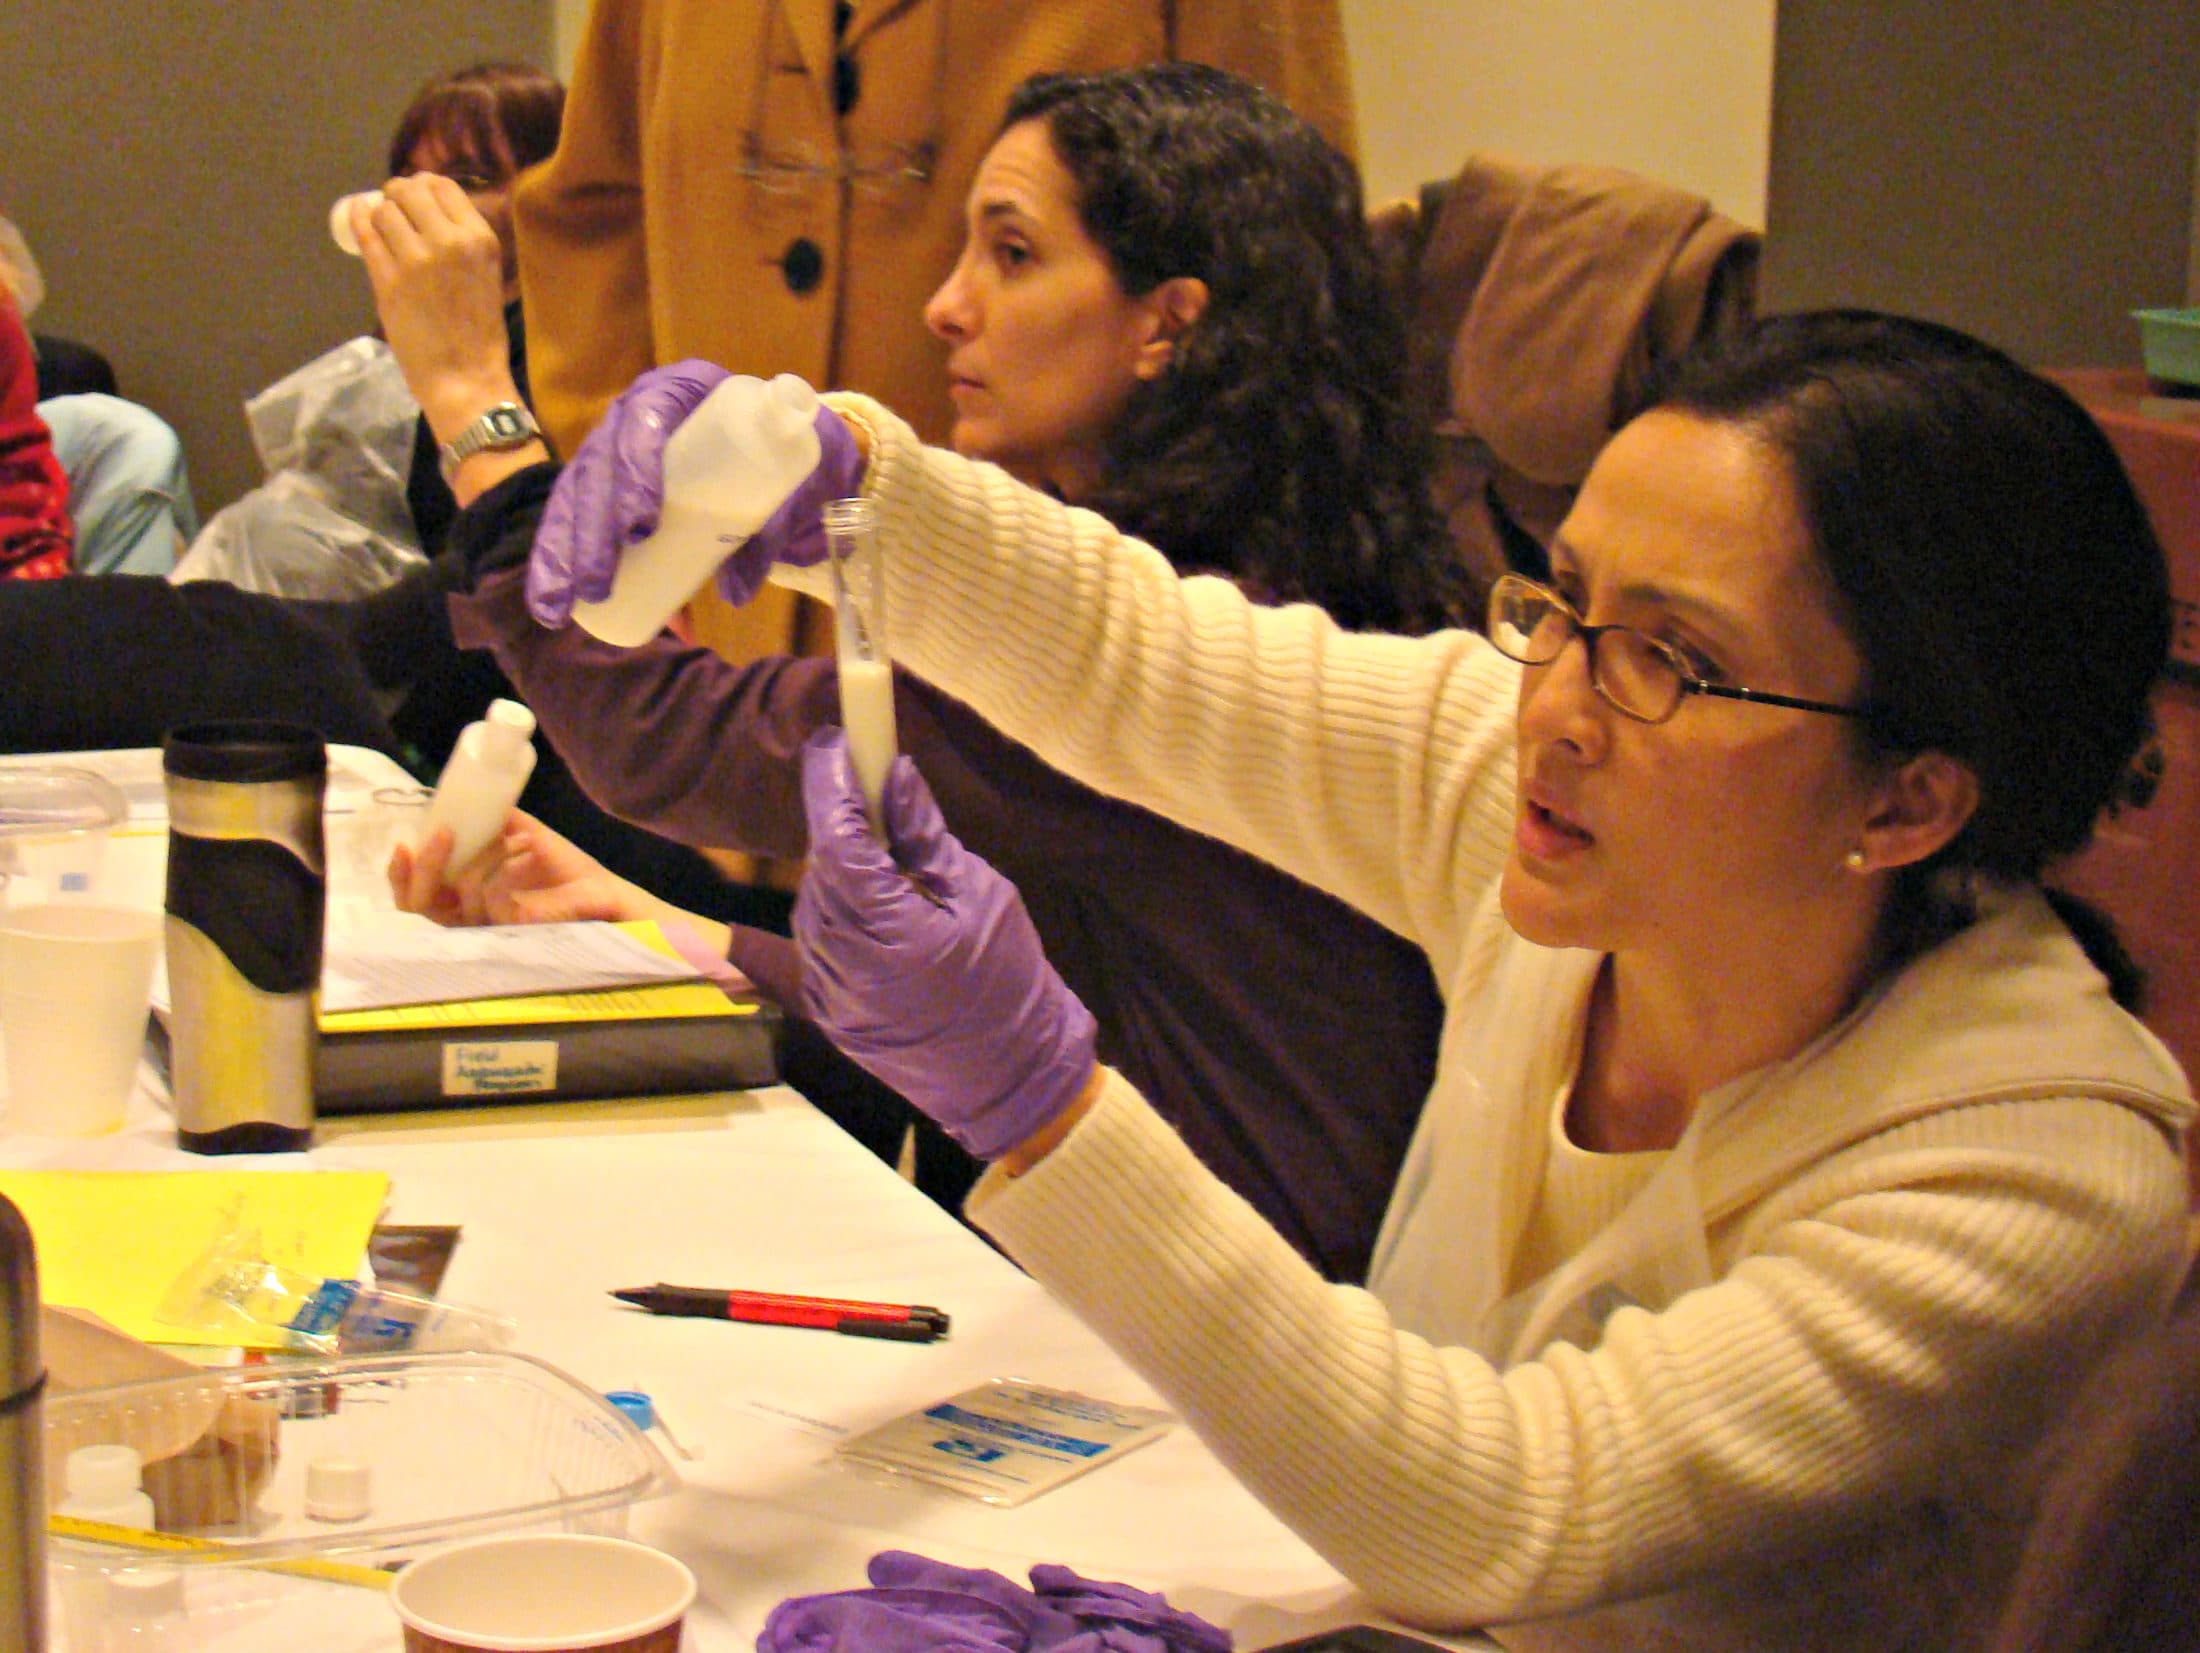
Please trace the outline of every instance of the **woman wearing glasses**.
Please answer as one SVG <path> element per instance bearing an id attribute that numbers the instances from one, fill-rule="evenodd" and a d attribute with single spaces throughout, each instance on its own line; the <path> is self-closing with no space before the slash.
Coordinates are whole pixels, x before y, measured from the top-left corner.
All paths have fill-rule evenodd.
<path id="1" fill-rule="evenodd" d="M 1417 941 L 1447 993 L 1440 1071 L 1388 1212 L 1367 1290 L 1326 1285 L 1210 1176 L 1094 1051 L 1089 1018 L 1050 970 L 1005 881 L 946 832 L 914 768 L 890 778 L 880 844 L 834 737 L 805 754 L 812 853 L 796 915 L 810 1009 L 842 1047 L 996 1160 L 970 1215 L 1134 1361 L 1257 1493 L 1391 1614 L 1429 1626 L 1493 1625 L 1517 1647 L 1901 1648 L 1974 1646 L 2033 1508 L 2036 1441 L 2102 1355 L 2158 1316 L 2183 1262 L 2185 1079 L 2110 993 L 2037 885 L 2042 867 L 2083 844 L 2142 737 L 2169 626 L 2161 551 L 2107 444 L 2070 399 L 1981 344 L 1927 325 L 1841 312 L 1765 322 L 1723 357 L 1688 364 L 1600 457 L 1556 544 L 1550 587 L 1509 582 L 1493 598 L 1491 636 L 1353 637 L 1308 608 L 1263 609 L 912 435 L 873 403 L 834 399 L 865 448 L 905 661 L 1070 773 L 1274 861 Z M 537 546 L 538 577 L 616 560 L 602 532 Z"/>

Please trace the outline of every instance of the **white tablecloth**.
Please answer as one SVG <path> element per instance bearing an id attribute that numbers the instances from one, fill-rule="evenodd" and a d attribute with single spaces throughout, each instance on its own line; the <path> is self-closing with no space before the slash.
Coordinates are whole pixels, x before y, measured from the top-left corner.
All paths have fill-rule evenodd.
<path id="1" fill-rule="evenodd" d="M 719 1097 L 325 1121 L 308 1155 L 203 1161 L 174 1150 L 149 1074 L 123 1134 L 86 1143 L 0 1135 L 0 1164 L 61 1167 L 313 1166 L 381 1170 L 393 1177 L 390 1221 L 463 1225 L 443 1295 L 516 1315 L 522 1351 L 551 1361 L 595 1389 L 643 1388 L 693 1461 L 675 1461 L 685 1487 L 630 1511 L 629 1532 L 683 1557 L 702 1580 L 688 1645 L 696 1653 L 749 1649 L 770 1606 L 788 1595 L 859 1586 L 872 1553 L 896 1547 L 1016 1576 L 1043 1559 L 1152 1589 L 1231 1628 L 1251 1648 L 1359 1617 L 1350 1587 L 1240 1488 L 1185 1428 L 1013 1510 L 847 1468 L 831 1456 L 838 1438 L 993 1377 L 1019 1377 L 1135 1404 L 1156 1398 L 1108 1349 L 1011 1264 L 790 1092 L 779 1088 Z M 610 1298 L 611 1289 L 660 1281 L 936 1304 L 953 1316 L 952 1336 L 933 1345 L 901 1344 L 814 1331 L 645 1315 Z"/>
<path id="2" fill-rule="evenodd" d="M 1151 1589 L 1232 1629 L 1247 1649 L 1367 1617 L 1350 1586 L 1245 1492 L 1185 1428 L 1013 1510 L 847 1468 L 831 1455 L 836 1440 L 994 1377 L 1017 1377 L 1138 1405 L 1158 1398 L 1093 1335 L 980 1238 L 922 1196 L 793 1093 L 779 1088 L 717 1097 L 325 1120 L 310 1154 L 206 1161 L 176 1151 L 158 1083 L 147 1070 L 122 1134 L 80 1143 L 0 1134 L 0 1164 L 105 1168 L 309 1166 L 384 1170 L 394 1179 L 388 1221 L 463 1225 L 443 1295 L 517 1316 L 521 1351 L 551 1361 L 595 1389 L 645 1389 L 693 1461 L 676 1461 L 684 1488 L 630 1512 L 629 1532 L 686 1559 L 702 1583 L 687 1642 L 692 1653 L 748 1650 L 770 1606 L 792 1594 L 860 1587 L 870 1555 L 894 1547 L 1021 1577 L 1038 1560 Z M 953 1336 L 934 1345 L 902 1344 L 807 1330 L 648 1316 L 609 1297 L 614 1288 L 661 1282 L 935 1304 L 952 1315 Z M 147 769 L 133 792 L 133 831 L 111 846 L 116 898 L 158 906 L 164 845 L 155 753 L 111 758 Z M 376 755 L 338 748 L 331 809 L 358 806 L 367 790 L 395 779 Z M 332 864 L 331 890 L 363 909 L 388 903 L 370 880 Z"/>

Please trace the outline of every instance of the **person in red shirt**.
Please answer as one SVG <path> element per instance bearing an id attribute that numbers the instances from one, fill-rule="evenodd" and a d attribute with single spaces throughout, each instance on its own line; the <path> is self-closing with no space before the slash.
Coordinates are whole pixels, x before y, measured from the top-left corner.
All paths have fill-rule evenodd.
<path id="1" fill-rule="evenodd" d="M 37 411 L 36 371 L 31 343 L 11 296 L 0 287 L 0 579 L 39 579 L 60 577 L 71 572 L 72 537 L 66 477 L 51 444 L 50 433 Z"/>

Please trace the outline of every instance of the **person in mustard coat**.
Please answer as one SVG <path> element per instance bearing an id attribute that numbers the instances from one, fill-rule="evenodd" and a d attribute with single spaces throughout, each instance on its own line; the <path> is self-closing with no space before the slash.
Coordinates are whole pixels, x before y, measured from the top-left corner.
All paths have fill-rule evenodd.
<path id="1" fill-rule="evenodd" d="M 572 454 L 611 399 L 647 368 L 697 355 L 753 375 L 795 373 L 814 385 L 862 390 L 903 412 L 928 439 L 944 440 L 950 421 L 939 345 L 924 330 L 922 305 L 952 269 L 964 235 L 964 198 L 1014 88 L 1034 72 L 1101 69 L 1180 59 L 1213 63 L 1267 86 L 1349 154 L 1356 141 L 1339 0 L 594 0 L 576 60 L 557 153 L 520 182 L 515 211 L 535 410 L 558 453 Z M 695 636 L 737 662 L 799 642 L 792 596 L 771 589 L 738 613 L 708 594 L 689 611 Z"/>

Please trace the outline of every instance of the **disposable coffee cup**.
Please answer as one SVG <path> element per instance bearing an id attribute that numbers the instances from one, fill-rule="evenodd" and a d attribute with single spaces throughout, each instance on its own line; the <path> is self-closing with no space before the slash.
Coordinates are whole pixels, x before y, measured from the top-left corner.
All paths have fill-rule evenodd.
<path id="1" fill-rule="evenodd" d="M 135 1081 L 146 1028 L 152 972 L 163 942 L 161 913 L 76 903 L 55 903 L 0 909 L 0 1043 L 4 1043 L 7 1096 L 4 1121 L 10 1131 L 52 1136 L 91 1136 L 120 1128 Z"/>
<path id="2" fill-rule="evenodd" d="M 676 1653 L 697 1586 L 693 1573 L 673 1556 L 629 1540 L 580 1534 L 544 1533 L 492 1537 L 454 1545 L 417 1559 L 397 1574 L 390 1597 L 404 1628 L 405 1653 Z"/>

